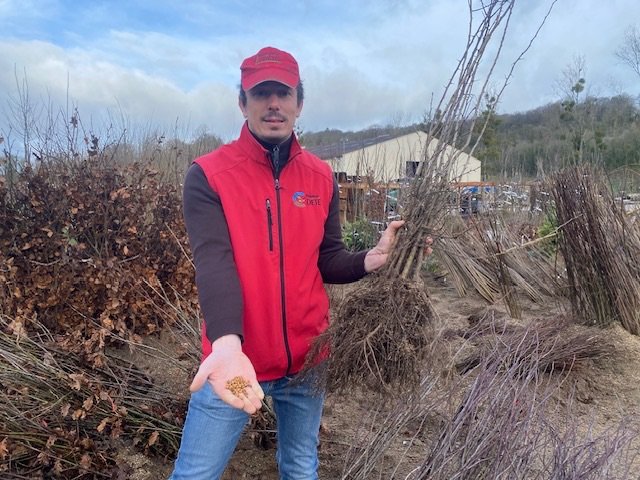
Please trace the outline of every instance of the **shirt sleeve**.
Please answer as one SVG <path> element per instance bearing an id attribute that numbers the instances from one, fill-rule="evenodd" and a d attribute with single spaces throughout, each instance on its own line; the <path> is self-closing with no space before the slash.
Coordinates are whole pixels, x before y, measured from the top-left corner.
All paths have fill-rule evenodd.
<path id="1" fill-rule="evenodd" d="M 242 339 L 243 333 L 242 325 L 243 305 L 241 288 L 233 253 L 227 223 L 219 196 L 211 187 L 201 167 L 194 163 L 189 169 L 185 177 L 183 192 L 184 218 L 195 266 L 195 276 L 201 312 L 205 322 L 207 338 L 211 342 L 227 334 L 238 334 Z"/>
<path id="2" fill-rule="evenodd" d="M 354 282 L 364 277 L 366 273 L 364 266 L 364 261 L 367 251 L 358 252 L 354 253 L 347 250 L 342 239 L 342 232 L 340 223 L 339 206 L 339 189 L 337 181 L 334 180 L 333 193 L 329 209 L 329 213 L 325 225 L 324 237 L 320 247 L 318 266 L 324 282 L 332 284 L 341 284 Z"/>

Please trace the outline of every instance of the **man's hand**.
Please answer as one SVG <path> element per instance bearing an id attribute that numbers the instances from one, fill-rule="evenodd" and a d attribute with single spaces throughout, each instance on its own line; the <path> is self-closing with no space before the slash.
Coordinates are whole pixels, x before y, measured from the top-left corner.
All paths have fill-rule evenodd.
<path id="1" fill-rule="evenodd" d="M 369 273 L 380 268 L 386 264 L 389 255 L 397 241 L 397 233 L 404 225 L 406 221 L 400 220 L 390 222 L 381 237 L 376 246 L 366 254 L 364 262 L 365 271 Z M 427 237 L 425 244 L 425 257 L 432 253 L 431 245 L 433 241 L 431 237 Z"/>
<path id="2" fill-rule="evenodd" d="M 261 407 L 264 393 L 257 380 L 255 370 L 248 357 L 242 352 L 240 338 L 236 335 L 225 335 L 212 343 L 212 352 L 201 364 L 190 386 L 190 391 L 194 392 L 200 389 L 208 382 L 219 397 L 225 402 L 235 408 L 241 409 L 249 414 L 253 414 Z M 239 396 L 234 395 L 227 387 L 227 382 L 239 376 L 250 384 Z"/>

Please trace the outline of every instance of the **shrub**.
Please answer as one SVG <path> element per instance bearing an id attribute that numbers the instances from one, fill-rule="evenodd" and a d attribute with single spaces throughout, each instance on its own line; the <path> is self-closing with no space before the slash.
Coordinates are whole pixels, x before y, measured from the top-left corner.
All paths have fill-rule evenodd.
<path id="1" fill-rule="evenodd" d="M 365 218 L 361 218 L 352 222 L 346 222 L 342 228 L 343 240 L 348 250 L 353 251 L 359 251 L 369 249 L 375 246 L 380 236 L 377 227 L 371 222 Z"/>
<path id="2" fill-rule="evenodd" d="M 538 229 L 537 234 L 538 238 L 541 238 L 556 232 L 558 225 L 555 210 L 551 209 L 548 209 L 544 219 Z M 557 237 L 555 236 L 540 242 L 539 248 L 542 252 L 549 256 L 555 255 L 557 248 Z"/>

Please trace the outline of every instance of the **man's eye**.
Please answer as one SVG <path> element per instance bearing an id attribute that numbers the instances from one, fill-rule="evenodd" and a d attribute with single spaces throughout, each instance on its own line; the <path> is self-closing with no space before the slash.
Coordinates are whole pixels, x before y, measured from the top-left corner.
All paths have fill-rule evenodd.
<path id="1" fill-rule="evenodd" d="M 275 90 L 263 89 L 256 89 L 251 91 L 251 95 L 256 98 L 267 98 L 273 94 L 277 95 L 280 98 L 284 98 L 288 97 L 292 95 L 292 89 L 279 89 Z"/>

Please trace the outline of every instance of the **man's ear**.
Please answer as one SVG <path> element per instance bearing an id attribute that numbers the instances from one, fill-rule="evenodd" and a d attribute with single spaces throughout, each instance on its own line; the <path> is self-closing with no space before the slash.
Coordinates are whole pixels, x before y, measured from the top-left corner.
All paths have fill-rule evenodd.
<path id="1" fill-rule="evenodd" d="M 247 118 L 246 105 L 247 104 L 244 104 L 241 97 L 238 97 L 238 105 L 245 119 Z"/>

